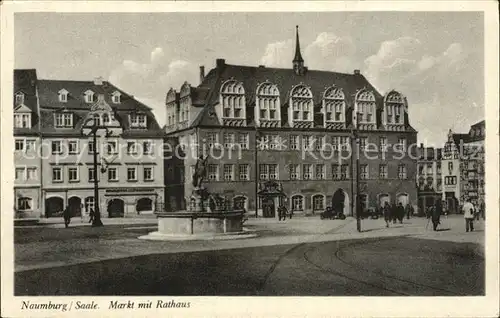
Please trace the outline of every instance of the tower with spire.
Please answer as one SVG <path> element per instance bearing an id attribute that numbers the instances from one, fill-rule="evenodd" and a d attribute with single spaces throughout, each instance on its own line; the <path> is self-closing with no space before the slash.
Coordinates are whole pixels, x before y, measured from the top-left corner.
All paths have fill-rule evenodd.
<path id="1" fill-rule="evenodd" d="M 299 37 L 298 24 L 296 27 L 296 42 L 295 55 L 293 61 L 293 68 L 296 75 L 303 75 L 305 72 L 304 61 L 301 54 Z"/>

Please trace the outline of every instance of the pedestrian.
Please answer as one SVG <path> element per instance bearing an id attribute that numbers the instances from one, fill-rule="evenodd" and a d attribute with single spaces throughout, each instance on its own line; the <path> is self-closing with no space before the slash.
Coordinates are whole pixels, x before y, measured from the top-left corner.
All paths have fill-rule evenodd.
<path id="1" fill-rule="evenodd" d="M 278 218 L 280 222 L 283 216 L 283 207 L 280 205 L 278 208 Z"/>
<path id="2" fill-rule="evenodd" d="M 290 211 L 289 212 L 285 206 L 284 208 L 284 216 L 286 217 L 287 214 L 289 214 L 289 218 L 292 219 L 293 213 L 293 209 Z"/>
<path id="3" fill-rule="evenodd" d="M 397 212 L 397 206 L 398 205 L 394 204 L 390 206 L 391 213 L 391 217 L 393 221 L 393 222 L 395 225 L 398 217 Z"/>
<path id="4" fill-rule="evenodd" d="M 408 203 L 405 208 L 405 211 L 407 219 L 410 219 L 411 213 L 412 215 L 412 208 L 410 204 Z"/>
<path id="5" fill-rule="evenodd" d="M 437 227 L 440 223 L 440 217 L 442 213 L 442 207 L 440 199 L 435 202 L 435 207 L 434 205 L 431 209 L 432 213 L 431 217 L 433 225 L 433 230 L 436 231 L 437 231 Z"/>
<path id="6" fill-rule="evenodd" d="M 386 227 L 388 228 L 390 223 L 391 217 L 391 210 L 390 206 L 388 202 L 385 202 L 383 209 L 383 213 L 384 219 L 386 223 Z"/>
<path id="7" fill-rule="evenodd" d="M 87 223 L 92 223 L 94 221 L 95 217 L 95 213 L 93 209 L 94 208 L 91 208 L 89 214 L 89 222 Z"/>
<path id="8" fill-rule="evenodd" d="M 485 220 L 485 206 L 484 202 L 481 202 L 480 207 L 480 213 L 483 220 Z"/>
<path id="9" fill-rule="evenodd" d="M 469 232 L 470 229 L 471 233 L 474 229 L 473 223 L 474 221 L 474 207 L 468 198 L 467 200 L 466 198 L 466 203 L 463 205 L 462 210 L 464 214 L 464 218 L 466 223 L 466 232 Z"/>
<path id="10" fill-rule="evenodd" d="M 70 223 L 71 217 L 71 212 L 69 208 L 70 207 L 66 207 L 63 211 L 63 215 L 65 226 L 65 228 L 68 228 Z"/>
<path id="11" fill-rule="evenodd" d="M 400 202 L 397 207 L 396 209 L 397 217 L 401 225 L 403 222 L 404 217 L 405 213 L 405 210 L 401 202 Z"/>
<path id="12" fill-rule="evenodd" d="M 474 211 L 476 220 L 479 221 L 480 216 L 480 212 L 477 204 L 477 202 L 478 201 L 474 202 Z"/>

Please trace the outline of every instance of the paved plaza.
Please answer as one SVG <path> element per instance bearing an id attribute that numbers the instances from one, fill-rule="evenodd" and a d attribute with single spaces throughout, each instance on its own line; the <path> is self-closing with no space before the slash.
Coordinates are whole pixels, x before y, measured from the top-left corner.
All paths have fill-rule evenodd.
<path id="1" fill-rule="evenodd" d="M 476 232 L 465 233 L 464 219 L 460 216 L 443 217 L 440 231 L 434 232 L 425 218 L 413 218 L 387 228 L 383 220 L 362 220 L 362 233 L 356 232 L 356 221 L 351 218 L 344 220 L 321 220 L 317 217 L 298 218 L 279 222 L 273 219 L 249 219 L 244 226 L 259 233 L 257 238 L 234 240 L 172 242 L 139 240 L 137 237 L 156 230 L 153 219 L 140 221 L 135 224 L 107 224 L 102 229 L 83 225 L 66 229 L 51 225 L 15 228 L 15 290 L 17 295 L 71 295 L 75 294 L 98 295 L 154 294 L 161 295 L 479 295 L 484 293 L 484 221 L 476 222 Z"/>

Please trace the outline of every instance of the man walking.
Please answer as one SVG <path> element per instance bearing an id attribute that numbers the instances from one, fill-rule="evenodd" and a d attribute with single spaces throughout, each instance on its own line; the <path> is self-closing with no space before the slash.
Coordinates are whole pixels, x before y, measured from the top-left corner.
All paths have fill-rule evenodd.
<path id="1" fill-rule="evenodd" d="M 69 207 L 66 207 L 63 212 L 63 215 L 65 226 L 66 229 L 67 227 L 68 229 L 71 218 L 71 213 Z"/>
<path id="2" fill-rule="evenodd" d="M 407 219 L 410 219 L 412 212 L 412 208 L 410 204 L 408 202 L 405 208 L 405 211 Z"/>
<path id="3" fill-rule="evenodd" d="M 466 232 L 469 232 L 470 229 L 471 233 L 474 229 L 473 223 L 474 221 L 474 207 L 472 203 L 471 204 L 470 199 L 467 199 L 465 204 L 463 205 L 462 209 L 464 214 L 464 218 L 466 223 Z"/>
<path id="4" fill-rule="evenodd" d="M 405 212 L 405 210 L 401 202 L 400 202 L 397 207 L 397 217 L 401 225 L 403 222 Z"/>
<path id="5" fill-rule="evenodd" d="M 384 219 L 386 223 L 386 227 L 388 228 L 390 223 L 391 215 L 390 207 L 388 202 L 385 202 L 383 209 L 383 213 Z"/>
<path id="6" fill-rule="evenodd" d="M 440 199 L 435 202 L 435 206 L 431 208 L 432 213 L 431 217 L 433 225 L 433 230 L 436 231 L 437 231 L 437 227 L 440 223 L 440 217 L 442 213 L 442 207 Z"/>
<path id="7" fill-rule="evenodd" d="M 94 208 L 91 208 L 89 214 L 89 222 L 87 223 L 91 223 L 93 222 L 95 217 L 95 213 L 93 209 Z"/>

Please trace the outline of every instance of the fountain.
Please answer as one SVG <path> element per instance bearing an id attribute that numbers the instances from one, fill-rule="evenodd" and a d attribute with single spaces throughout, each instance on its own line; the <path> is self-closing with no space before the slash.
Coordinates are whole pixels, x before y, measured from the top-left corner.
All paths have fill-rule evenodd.
<path id="1" fill-rule="evenodd" d="M 205 171 L 205 165 L 206 159 L 200 157 L 196 165 L 195 173 L 193 176 L 193 184 L 194 188 L 191 195 L 189 205 L 189 210 L 180 212 L 156 212 L 158 223 L 158 231 L 152 232 L 147 235 L 139 237 L 140 239 L 155 240 L 202 240 L 235 239 L 248 238 L 258 236 L 255 232 L 247 230 L 243 226 L 245 215 L 245 210 L 232 210 L 222 197 L 216 194 L 210 194 L 201 184 Z"/>

